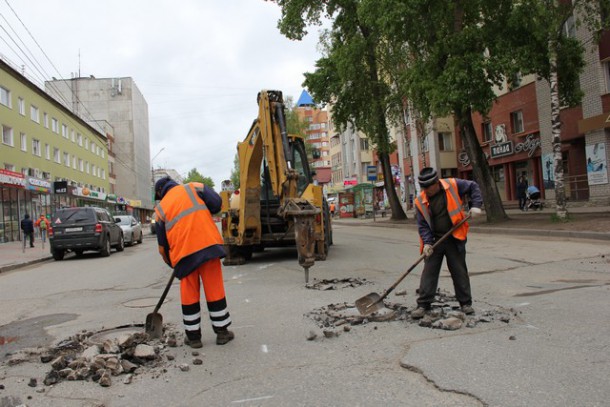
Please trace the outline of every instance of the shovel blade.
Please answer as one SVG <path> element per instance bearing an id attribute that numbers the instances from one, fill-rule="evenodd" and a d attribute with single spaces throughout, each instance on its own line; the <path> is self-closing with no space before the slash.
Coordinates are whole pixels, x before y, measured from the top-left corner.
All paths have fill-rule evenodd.
<path id="1" fill-rule="evenodd" d="M 145 331 L 151 339 L 161 338 L 163 334 L 163 318 L 161 314 L 157 313 L 151 313 L 147 315 L 145 325 Z"/>
<path id="2" fill-rule="evenodd" d="M 383 303 L 379 294 L 373 292 L 367 295 L 356 300 L 355 304 L 360 314 L 364 315 L 368 315 L 385 307 Z"/>

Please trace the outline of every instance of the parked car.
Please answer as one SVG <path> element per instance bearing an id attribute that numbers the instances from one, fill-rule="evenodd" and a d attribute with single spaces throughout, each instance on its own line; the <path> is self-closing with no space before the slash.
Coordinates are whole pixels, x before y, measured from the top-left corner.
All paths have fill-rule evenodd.
<path id="1" fill-rule="evenodd" d="M 123 231 L 125 244 L 128 245 L 132 245 L 136 243 L 142 243 L 142 235 L 143 235 L 141 223 L 134 217 L 130 215 L 115 215 L 114 218 L 116 223 L 120 226 Z"/>
<path id="2" fill-rule="evenodd" d="M 123 231 L 106 209 L 94 207 L 76 207 L 57 210 L 52 216 L 51 221 L 52 227 L 49 231 L 50 250 L 55 260 L 62 260 L 66 252 L 72 251 L 79 257 L 85 251 L 99 251 L 102 256 L 109 256 L 113 246 L 117 251 L 124 251 L 124 236 Z"/>

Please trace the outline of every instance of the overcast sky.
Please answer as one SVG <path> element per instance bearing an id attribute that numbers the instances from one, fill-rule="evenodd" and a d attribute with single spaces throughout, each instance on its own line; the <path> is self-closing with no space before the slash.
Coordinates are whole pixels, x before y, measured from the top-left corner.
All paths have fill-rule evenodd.
<path id="1" fill-rule="evenodd" d="M 213 179 L 218 191 L 222 180 L 229 178 L 238 141 L 243 140 L 257 114 L 256 93 L 262 89 L 279 89 L 296 101 L 302 91 L 303 73 L 311 71 L 320 55 L 317 51 L 318 31 L 314 27 L 303 41 L 290 41 L 280 34 L 277 28 L 280 10 L 276 4 L 258 0 L 13 0 L 0 0 L 0 53 L 16 65 L 26 65 L 26 72 L 42 81 L 52 77 L 68 79 L 79 72 L 82 77 L 93 75 L 99 78 L 132 77 L 148 103 L 151 158 L 164 148 L 153 162 L 154 167 L 173 168 L 185 176 L 192 167 Z M 19 48 L 34 55 L 32 59 L 44 69 L 36 69 Z"/>

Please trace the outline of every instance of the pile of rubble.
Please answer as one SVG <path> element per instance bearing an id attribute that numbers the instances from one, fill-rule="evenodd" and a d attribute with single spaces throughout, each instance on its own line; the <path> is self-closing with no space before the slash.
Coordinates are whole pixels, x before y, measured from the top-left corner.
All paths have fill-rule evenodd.
<path id="1" fill-rule="evenodd" d="M 480 310 L 473 315 L 465 315 L 460 309 L 459 305 L 454 297 L 447 293 L 439 290 L 432 305 L 431 309 L 422 319 L 415 319 L 409 314 L 416 308 L 415 304 L 411 309 L 402 304 L 384 302 L 385 308 L 366 316 L 359 313 L 355 304 L 347 303 L 332 304 L 314 310 L 305 316 L 313 320 L 328 338 L 338 336 L 340 332 L 339 328 L 346 332 L 351 330 L 351 326 L 365 324 L 370 322 L 403 321 L 409 324 L 416 324 L 422 327 L 449 330 L 456 330 L 464 327 L 473 328 L 482 323 L 490 323 L 496 321 L 507 323 L 516 315 L 515 311 L 502 308 Z M 307 340 L 313 340 L 317 335 L 311 331 Z"/>
<path id="2" fill-rule="evenodd" d="M 43 385 L 50 386 L 65 380 L 69 381 L 82 380 L 93 381 L 104 387 L 111 386 L 114 377 L 123 376 L 123 383 L 128 384 L 132 382 L 133 377 L 147 369 L 162 367 L 168 361 L 174 360 L 174 356 L 170 354 L 164 355 L 168 347 L 177 347 L 176 331 L 166 328 L 163 338 L 153 340 L 142 330 L 128 331 L 114 338 L 102 340 L 96 340 L 96 333 L 89 331 L 83 331 L 50 347 L 29 348 L 13 353 L 7 362 L 9 366 L 37 360 L 45 364 L 49 364 L 51 369 L 46 375 L 43 381 Z M 37 379 L 32 378 L 29 383 L 29 387 L 37 387 Z M 188 370 L 188 364 L 185 368 L 178 366 L 183 371 Z"/>
<path id="3" fill-rule="evenodd" d="M 308 283 L 304 286 L 309 289 L 314 289 L 323 291 L 330 290 L 335 290 L 339 288 L 343 288 L 356 287 L 366 284 L 371 284 L 365 279 L 355 278 L 333 279 L 328 279 L 318 280 L 314 278 L 314 283 Z"/>

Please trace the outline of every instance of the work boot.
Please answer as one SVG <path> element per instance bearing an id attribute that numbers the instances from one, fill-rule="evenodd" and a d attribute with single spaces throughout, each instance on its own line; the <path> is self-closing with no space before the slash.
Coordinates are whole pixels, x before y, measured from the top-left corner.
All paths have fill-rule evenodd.
<path id="1" fill-rule="evenodd" d="M 463 305 L 461 308 L 462 312 L 467 315 L 470 315 L 476 313 L 471 305 Z"/>
<path id="2" fill-rule="evenodd" d="M 218 345 L 223 345 L 229 342 L 234 339 L 234 333 L 226 328 L 216 329 L 217 336 L 216 341 L 217 346 Z"/>
<path id="3" fill-rule="evenodd" d="M 413 319 L 419 319 L 423 318 L 428 311 L 429 310 L 423 307 L 417 307 L 416 309 L 411 312 L 411 314 L 410 314 Z"/>
<path id="4" fill-rule="evenodd" d="M 202 343 L 200 339 L 189 339 L 187 336 L 184 340 L 185 345 L 187 345 L 195 349 L 202 348 Z"/>

